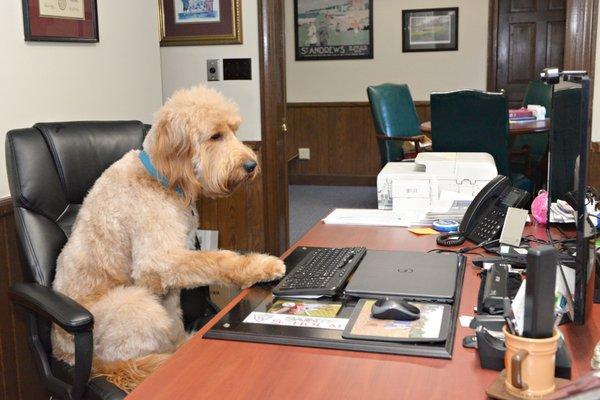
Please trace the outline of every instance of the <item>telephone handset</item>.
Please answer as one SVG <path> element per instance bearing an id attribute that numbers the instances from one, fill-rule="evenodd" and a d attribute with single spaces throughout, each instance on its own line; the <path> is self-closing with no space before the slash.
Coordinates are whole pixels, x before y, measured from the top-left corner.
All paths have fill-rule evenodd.
<path id="1" fill-rule="evenodd" d="M 511 186 L 510 180 L 506 176 L 499 175 L 493 179 L 483 188 L 480 191 L 471 203 L 462 220 L 458 233 L 441 234 L 437 239 L 438 244 L 444 246 L 454 246 L 461 245 L 467 239 L 479 244 L 499 238 L 508 207 L 522 208 L 527 202 L 529 198 L 529 193 L 525 191 Z"/>

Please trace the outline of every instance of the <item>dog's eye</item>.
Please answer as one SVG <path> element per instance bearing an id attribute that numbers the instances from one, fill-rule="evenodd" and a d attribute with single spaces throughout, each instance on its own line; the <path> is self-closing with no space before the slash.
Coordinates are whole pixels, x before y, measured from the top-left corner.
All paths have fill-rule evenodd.
<path id="1" fill-rule="evenodd" d="M 222 139 L 222 134 L 220 133 L 215 133 L 217 134 L 213 134 L 210 139 L 212 141 L 218 141 Z"/>

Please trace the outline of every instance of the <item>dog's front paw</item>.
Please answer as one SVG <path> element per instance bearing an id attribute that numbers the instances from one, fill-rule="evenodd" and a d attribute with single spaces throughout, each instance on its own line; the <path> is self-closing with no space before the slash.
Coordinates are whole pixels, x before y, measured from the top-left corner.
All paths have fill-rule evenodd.
<path id="1" fill-rule="evenodd" d="M 242 288 L 246 288 L 251 286 L 257 282 L 265 282 L 278 279 L 284 276 L 286 270 L 284 262 L 277 257 L 261 254 L 254 253 L 246 256 L 246 265 L 240 273 L 239 286 Z"/>

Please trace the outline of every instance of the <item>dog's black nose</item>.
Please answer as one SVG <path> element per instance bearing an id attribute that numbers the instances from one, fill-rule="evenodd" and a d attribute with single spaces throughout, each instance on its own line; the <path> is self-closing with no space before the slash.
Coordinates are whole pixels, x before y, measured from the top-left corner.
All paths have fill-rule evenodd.
<path id="1" fill-rule="evenodd" d="M 246 162 L 243 165 L 244 170 L 248 173 L 252 173 L 255 169 L 257 165 L 257 164 L 255 161 L 251 160 Z"/>

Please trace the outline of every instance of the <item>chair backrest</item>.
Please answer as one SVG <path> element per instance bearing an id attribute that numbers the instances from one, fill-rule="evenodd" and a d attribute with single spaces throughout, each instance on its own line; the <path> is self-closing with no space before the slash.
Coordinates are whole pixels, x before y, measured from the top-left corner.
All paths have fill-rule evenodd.
<path id="1" fill-rule="evenodd" d="M 462 90 L 458 91 L 431 94 L 431 120 L 432 150 L 440 152 L 486 152 L 493 156 L 499 174 L 510 176 L 508 148 L 509 143 L 508 104 L 506 97 L 499 93 L 491 93 L 473 90 Z"/>
<path id="2" fill-rule="evenodd" d="M 368 87 L 367 92 L 376 132 L 382 135 L 394 137 L 406 137 L 420 135 L 420 123 L 410 91 L 406 84 L 395 84 L 387 83 L 381 85 Z M 404 158 L 404 154 L 401 143 L 395 143 L 391 141 L 379 141 L 380 156 L 383 164 L 390 161 L 401 160 Z"/>
<path id="3" fill-rule="evenodd" d="M 540 105 L 546 107 L 546 115 L 550 115 L 552 103 L 552 90 L 551 86 L 545 84 L 539 80 L 534 80 L 529 82 L 524 96 L 523 105 L 525 108 L 529 105 Z"/>
<path id="4" fill-rule="evenodd" d="M 576 189 L 575 185 L 576 161 L 579 154 L 579 144 L 581 121 L 581 87 L 575 88 L 568 88 L 555 91 L 552 106 L 552 111 L 550 115 L 551 121 L 551 136 L 553 140 L 551 144 L 551 184 L 550 188 L 552 200 L 555 201 L 560 198 L 564 200 L 564 195 L 568 192 Z"/>
<path id="5" fill-rule="evenodd" d="M 7 133 L 5 144 L 9 186 L 13 202 L 18 236 L 22 250 L 24 274 L 29 280 L 48 287 L 53 281 L 57 257 L 68 238 L 77 213 L 88 191 L 105 169 L 132 149 L 140 149 L 148 127 L 138 121 L 116 121 L 112 122 L 85 122 L 39 123 L 32 128 L 13 130 Z"/>

